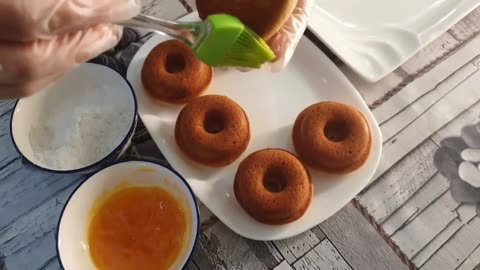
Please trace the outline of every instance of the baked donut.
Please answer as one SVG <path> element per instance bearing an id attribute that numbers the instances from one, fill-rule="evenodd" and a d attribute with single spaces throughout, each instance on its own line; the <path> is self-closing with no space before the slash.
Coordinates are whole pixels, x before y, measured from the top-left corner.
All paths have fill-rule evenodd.
<path id="1" fill-rule="evenodd" d="M 250 140 L 250 133 L 249 122 L 247 116 L 241 107 L 232 100 L 224 96 L 216 95 L 207 95 L 195 99 L 183 108 L 178 117 L 175 128 L 175 137 L 177 144 L 182 152 L 192 160 L 201 164 L 212 167 L 220 167 L 228 165 L 235 161 L 246 149 Z"/>
<path id="2" fill-rule="evenodd" d="M 292 222 L 302 217 L 311 203 L 313 191 L 313 187 L 310 175 L 301 162 L 292 154 L 284 150 L 278 149 L 265 149 L 253 153 L 241 162 L 237 170 L 234 181 L 234 194 L 241 207 L 254 219 L 261 223 L 273 225 L 280 225 Z"/>
<path id="3" fill-rule="evenodd" d="M 207 65 L 198 60 L 190 48 L 179 40 L 169 40 L 157 45 L 147 56 L 141 72 L 141 76 L 144 87 L 149 94 L 157 100 L 173 104 L 180 104 L 187 103 L 194 98 L 200 95 L 210 84 L 213 74 L 213 68 Z"/>
<path id="4" fill-rule="evenodd" d="M 299 0 L 215 0 L 196 0 L 196 4 L 200 18 L 203 20 L 210 15 L 222 13 L 231 15 L 238 18 L 265 40 L 269 39 L 281 29 L 291 15 Z"/>
<path id="5" fill-rule="evenodd" d="M 352 172 L 362 166 L 368 157 L 371 147 L 371 135 L 368 123 L 363 115 L 356 109 L 348 105 L 336 102 L 328 101 L 330 102 L 321 102 L 310 106 L 301 112 L 294 123 L 292 135 L 293 143 L 296 151 L 302 161 L 307 165 L 315 169 L 334 174 L 340 174 Z"/>

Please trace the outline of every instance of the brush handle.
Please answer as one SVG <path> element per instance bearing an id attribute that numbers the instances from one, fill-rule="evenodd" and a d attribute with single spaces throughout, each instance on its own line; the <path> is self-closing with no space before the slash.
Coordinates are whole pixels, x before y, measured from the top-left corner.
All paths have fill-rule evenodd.
<path id="1" fill-rule="evenodd" d="M 141 14 L 129 20 L 118 24 L 129 27 L 136 27 L 146 29 L 152 31 L 159 32 L 170 36 L 180 40 L 191 46 L 198 40 L 198 30 L 200 27 L 199 23 L 180 23 L 172 21 L 165 20 L 150 16 Z"/>

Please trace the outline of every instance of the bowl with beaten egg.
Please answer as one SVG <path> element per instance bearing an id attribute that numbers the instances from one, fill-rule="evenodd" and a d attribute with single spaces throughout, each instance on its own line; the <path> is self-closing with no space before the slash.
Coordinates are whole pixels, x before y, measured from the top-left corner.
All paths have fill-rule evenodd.
<path id="1" fill-rule="evenodd" d="M 135 269 L 170 270 L 181 269 L 187 265 L 197 242 L 200 226 L 198 209 L 193 192 L 183 177 L 172 169 L 160 164 L 144 161 L 127 161 L 114 164 L 98 172 L 83 182 L 72 194 L 65 206 L 60 217 L 57 234 L 57 250 L 60 263 L 64 270 L 111 270 Z"/>

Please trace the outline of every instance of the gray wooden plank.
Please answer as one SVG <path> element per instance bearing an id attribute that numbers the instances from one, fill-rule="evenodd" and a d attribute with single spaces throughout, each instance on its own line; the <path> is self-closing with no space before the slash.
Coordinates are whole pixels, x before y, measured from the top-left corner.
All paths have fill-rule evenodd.
<path id="1" fill-rule="evenodd" d="M 391 239 L 393 239 L 405 254 L 410 258 L 427 245 L 431 241 L 454 220 L 457 218 L 458 214 L 456 211 L 460 204 L 451 197 L 450 193 L 444 193 L 441 197 L 428 207 L 425 210 L 409 223 L 408 223 L 392 235 Z"/>
<path id="2" fill-rule="evenodd" d="M 448 33 L 444 33 L 417 53 L 401 66 L 409 75 L 414 75 L 421 71 L 430 64 L 434 62 L 441 57 L 453 49 L 461 43 Z"/>
<path id="3" fill-rule="evenodd" d="M 480 8 L 477 8 L 468 15 L 449 30 L 449 33 L 456 39 L 460 41 L 464 41 L 470 38 L 478 32 L 480 28 Z"/>
<path id="4" fill-rule="evenodd" d="M 455 118 L 465 110 L 477 102 L 480 98 L 480 92 L 477 87 L 480 82 L 480 72 L 477 72 L 449 93 L 423 113 L 414 121 L 401 131 L 389 141 L 385 143 L 382 153 L 383 157 L 373 178 L 376 179 L 387 171 L 407 154 L 439 129 Z"/>
<path id="5" fill-rule="evenodd" d="M 200 269 L 234 269 L 243 270 L 256 269 L 260 270 L 264 269 L 268 269 L 266 265 L 258 259 L 256 255 L 252 251 L 246 240 L 229 229 L 223 224 L 223 223 L 219 222 L 202 232 L 195 252 L 193 256 L 194 261 Z"/>
<path id="6" fill-rule="evenodd" d="M 471 270 L 475 268 L 476 266 L 480 266 L 480 246 L 478 246 L 468 257 L 468 258 L 461 263 L 461 265 L 455 270 Z"/>
<path id="7" fill-rule="evenodd" d="M 4 256 L 9 256 L 26 247 L 37 239 L 42 237 L 47 234 L 56 229 L 60 214 L 68 198 L 78 184 L 78 183 L 71 185 L 54 196 L 41 205 L 25 215 L 17 219 L 7 227 L 0 231 L 0 253 L 4 254 Z"/>
<path id="8" fill-rule="evenodd" d="M 274 268 L 272 269 L 275 270 L 294 270 L 288 263 L 287 261 L 282 261 L 281 263 Z"/>
<path id="9" fill-rule="evenodd" d="M 294 264 L 295 269 L 300 270 L 312 270 L 316 269 L 321 270 L 350 270 L 352 269 L 349 264 L 345 261 L 338 251 L 328 239 L 325 239 L 302 258 Z"/>
<path id="10" fill-rule="evenodd" d="M 406 86 L 398 93 L 381 106 L 373 111 L 375 117 L 378 122 L 382 123 L 386 120 L 392 117 L 400 111 L 407 107 L 413 102 L 426 93 L 439 85 L 448 83 L 448 78 L 458 70 L 464 66 L 472 62 L 480 53 L 480 37 L 478 37 L 469 42 L 462 48 L 427 72 Z"/>
<path id="11" fill-rule="evenodd" d="M 474 207 L 470 205 L 462 205 L 456 211 L 457 215 L 456 219 L 452 222 L 442 231 L 426 246 L 411 258 L 416 266 L 420 267 L 438 250 L 464 225 L 466 224 L 476 216 Z"/>
<path id="12" fill-rule="evenodd" d="M 382 227 L 387 235 L 389 236 L 396 232 L 400 227 L 405 226 L 409 222 L 417 217 L 422 211 L 443 194 L 447 192 L 449 188 L 449 181 L 442 175 L 437 173 L 409 199 L 387 219 L 382 223 Z"/>
<path id="13" fill-rule="evenodd" d="M 40 203 L 50 198 L 59 191 L 66 188 L 84 178 L 83 176 L 72 176 L 74 175 L 63 176 L 42 172 L 36 169 L 31 169 L 25 167 L 14 172 L 6 179 L 0 182 L 0 217 L 0 229 L 7 225 L 27 212 L 32 210 Z M 15 160 L 9 167 L 15 168 L 19 166 L 20 160 Z"/>
<path id="14" fill-rule="evenodd" d="M 318 225 L 311 229 L 311 231 L 317 238 L 317 239 L 321 241 L 326 238 L 326 236 L 322 230 L 321 231 L 320 225 Z"/>
<path id="15" fill-rule="evenodd" d="M 56 258 L 54 259 L 48 264 L 44 267 L 40 268 L 40 270 L 62 270 Z"/>
<path id="16" fill-rule="evenodd" d="M 320 242 L 316 235 L 311 231 L 308 231 L 300 235 L 287 239 L 273 242 L 283 256 L 287 261 L 288 263 L 292 263 L 304 255 Z"/>
<path id="17" fill-rule="evenodd" d="M 372 185 L 358 196 L 359 201 L 369 212 L 379 224 L 383 222 L 404 203 L 425 183 L 437 172 L 433 162 L 433 158 L 435 151 L 439 148 L 432 141 L 427 140 L 412 152 L 397 163 L 386 173 L 381 177 Z M 384 155 L 383 160 L 389 157 Z"/>
<path id="18" fill-rule="evenodd" d="M 405 235 L 416 239 L 420 236 L 422 243 L 428 242 L 426 246 L 422 247 L 415 247 L 415 241 L 408 240 L 404 237 L 400 237 L 405 241 L 403 244 L 398 239 L 394 239 L 401 248 L 408 255 L 412 256 L 413 251 L 409 253 L 408 248 L 421 249 L 413 257 L 414 263 L 418 266 L 422 265 L 441 247 L 449 240 L 461 226 L 475 215 L 473 209 L 462 206 L 452 212 L 448 212 L 448 207 L 444 207 L 440 210 L 436 209 L 440 213 L 445 211 L 449 213 L 443 215 L 439 215 L 427 222 L 428 218 L 424 218 L 424 223 L 434 227 L 438 225 L 438 221 L 441 221 L 441 224 L 446 224 L 446 228 L 437 227 L 432 230 L 441 230 L 437 235 L 426 237 L 428 239 L 423 238 L 422 230 L 422 226 L 412 226 L 413 229 L 419 231 L 416 233 L 405 233 Z M 471 124 L 478 120 L 478 116 L 480 112 L 480 105 L 478 102 L 461 114 L 446 126 L 442 128 L 433 135 L 432 139 L 438 144 L 447 137 L 460 135 L 461 128 L 466 124 Z M 417 211 L 412 205 L 407 211 L 402 212 L 403 207 L 398 210 L 391 216 L 394 217 L 396 213 L 404 213 L 403 218 L 399 218 L 399 221 L 403 219 L 407 218 L 407 222 L 403 224 L 403 228 L 415 221 L 418 217 L 418 213 L 413 213 Z M 448 184 L 444 178 L 442 188 L 437 187 L 437 191 L 431 190 L 433 192 L 425 196 L 418 197 L 422 205 L 433 198 L 432 194 L 437 194 L 446 188 Z M 389 228 L 389 225 L 386 221 L 383 225 L 387 232 L 391 233 L 397 229 L 399 222 L 394 226 Z M 472 62 L 475 67 L 478 64 L 475 58 Z M 444 196 L 449 196 L 449 193 L 444 193 Z M 418 211 L 423 211 L 420 206 Z M 428 187 L 428 182 L 424 187 Z M 427 230 L 432 231 L 431 227 Z M 407 201 L 404 207 L 408 205 Z M 428 238 L 434 238 L 429 240 Z"/>
<path id="19" fill-rule="evenodd" d="M 361 95 L 367 104 L 371 104 L 380 99 L 384 97 L 386 93 L 395 88 L 409 77 L 407 73 L 401 69 L 398 69 L 390 73 L 379 81 L 374 83 L 369 82 L 365 80 L 355 72 L 345 65 L 338 66 L 342 71 L 352 83 Z"/>
<path id="20" fill-rule="evenodd" d="M 19 155 L 14 148 L 11 138 L 10 133 L 10 112 L 6 112 L 5 116 L 0 117 L 0 153 L 3 153 L 0 156 L 0 182 L 8 177 L 8 175 L 21 168 L 21 164 L 18 163 L 12 165 L 12 163 L 20 158 Z M 4 106 L 4 108 L 11 108 L 11 106 Z M 0 104 L 5 104 L 1 100 Z"/>
<path id="21" fill-rule="evenodd" d="M 479 101 L 466 110 L 456 118 L 447 125 L 440 129 L 434 134 L 433 134 L 431 138 L 436 144 L 441 145 L 442 141 L 443 140 L 450 137 L 458 137 L 461 135 L 461 131 L 464 126 L 473 124 L 480 120 L 480 101 Z"/>
<path id="22" fill-rule="evenodd" d="M 57 257 L 54 257 L 44 266 L 39 269 L 42 270 L 60 270 L 61 268 L 59 264 Z"/>
<path id="23" fill-rule="evenodd" d="M 433 89 L 426 92 L 407 107 L 400 111 L 393 117 L 383 122 L 381 126 L 383 141 L 384 142 L 388 141 L 400 131 L 416 120 L 417 117 L 427 110 L 446 95 L 475 73 L 479 69 L 471 63 L 469 63 L 461 68 L 447 79 L 438 85 Z"/>
<path id="24" fill-rule="evenodd" d="M 0 118 L 3 117 L 9 117 L 13 109 L 14 105 L 16 101 L 17 100 L 0 100 Z"/>
<path id="25" fill-rule="evenodd" d="M 15 270 L 32 269 L 32 267 L 39 267 L 47 265 L 56 255 L 55 245 L 55 231 L 52 231 L 37 239 L 25 248 L 21 249 L 10 256 L 6 257 L 5 262 L 7 270 Z"/>
<path id="26" fill-rule="evenodd" d="M 446 270 L 455 269 L 477 248 L 480 243 L 480 218 L 476 217 L 465 225 L 448 240 L 422 267 L 421 270 Z"/>
<path id="27" fill-rule="evenodd" d="M 201 224 L 207 220 L 211 219 L 214 214 L 203 204 L 202 203 L 199 207 L 200 219 Z"/>
<path id="28" fill-rule="evenodd" d="M 249 247 L 251 252 L 256 256 L 258 260 L 262 262 L 268 269 L 270 269 L 274 267 L 280 263 L 283 259 L 279 253 L 276 249 L 272 250 L 272 246 L 267 244 L 272 242 L 252 241 L 254 240 L 245 239 L 246 242 Z"/>
<path id="29" fill-rule="evenodd" d="M 265 245 L 276 261 L 280 262 L 280 261 L 284 260 L 283 256 L 282 255 L 278 250 L 273 242 L 269 241 L 263 243 L 265 243 Z"/>
<path id="30" fill-rule="evenodd" d="M 320 226 L 327 237 L 332 243 L 353 269 L 359 270 L 364 269 L 401 270 L 407 268 L 379 234 L 367 221 L 353 205 L 349 204 L 338 213 L 321 224 Z"/>
<path id="31" fill-rule="evenodd" d="M 60 264 L 58 262 L 57 258 L 53 258 L 52 261 L 51 261 L 45 266 L 39 269 L 42 270 L 60 270 L 61 268 L 60 269 Z"/>
<path id="32" fill-rule="evenodd" d="M 199 270 L 199 269 L 192 260 L 191 262 L 187 264 L 187 266 L 183 269 L 186 270 Z"/>
<path id="33" fill-rule="evenodd" d="M 21 157 L 17 155 L 11 155 L 9 156 L 3 156 L 3 157 L 0 161 L 0 163 L 3 163 L 3 166 L 0 166 L 0 182 L 3 180 L 7 180 L 10 176 L 23 168 L 23 165 L 21 161 Z M 8 151 L 7 153 L 12 153 L 13 149 L 12 151 Z M 0 148 L 2 148 L 1 145 Z"/>

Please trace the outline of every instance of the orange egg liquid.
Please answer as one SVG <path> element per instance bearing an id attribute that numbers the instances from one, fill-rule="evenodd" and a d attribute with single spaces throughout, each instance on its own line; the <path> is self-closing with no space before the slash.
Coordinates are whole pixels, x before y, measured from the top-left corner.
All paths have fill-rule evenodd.
<path id="1" fill-rule="evenodd" d="M 123 189 L 109 196 L 96 210 L 89 228 L 89 245 L 91 257 L 99 270 L 163 270 L 169 269 L 179 256 L 185 245 L 187 234 L 187 220 L 184 208 L 171 194 L 161 188 L 141 187 L 132 187 Z"/>

